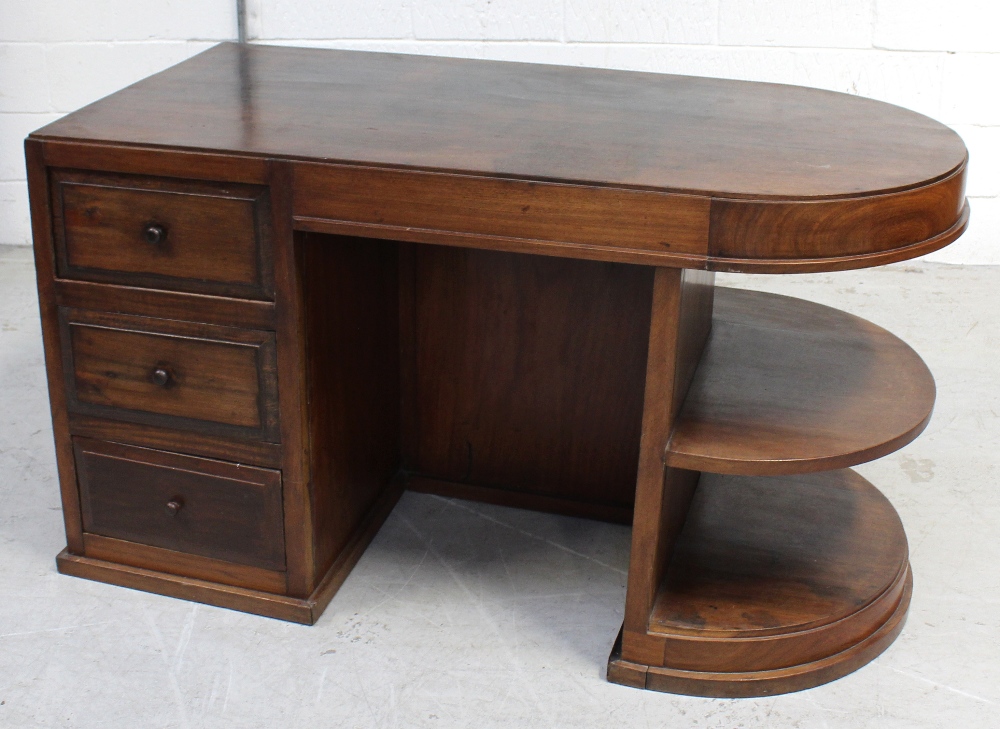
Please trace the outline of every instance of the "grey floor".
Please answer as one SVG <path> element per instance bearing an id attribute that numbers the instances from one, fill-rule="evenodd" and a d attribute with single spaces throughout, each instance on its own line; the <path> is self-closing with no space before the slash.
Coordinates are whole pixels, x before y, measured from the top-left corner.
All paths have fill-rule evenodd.
<path id="1" fill-rule="evenodd" d="M 857 469 L 884 490 L 902 516 L 910 540 L 915 589 L 909 620 L 898 641 L 874 663 L 832 684 L 787 696 L 748 700 L 710 700 L 651 693 L 605 683 L 605 662 L 622 618 L 630 530 L 621 527 L 415 494 L 402 500 L 316 627 L 303 627 L 57 575 L 53 557 L 64 546 L 30 254 L 26 249 L 0 248 L 0 726 L 5 727 L 494 727 L 1000 727 L 1000 496 L 997 485 L 1000 438 L 1000 268 L 913 264 L 857 272 L 789 277 L 720 277 L 720 283 L 771 290 L 831 304 L 869 318 L 912 343 L 936 375 L 939 391 L 935 416 L 923 437 L 896 454 Z"/>

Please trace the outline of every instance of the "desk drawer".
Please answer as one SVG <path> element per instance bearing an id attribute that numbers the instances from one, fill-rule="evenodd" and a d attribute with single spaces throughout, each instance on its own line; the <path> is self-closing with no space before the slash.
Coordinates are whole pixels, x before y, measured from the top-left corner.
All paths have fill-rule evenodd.
<path id="1" fill-rule="evenodd" d="M 171 428 L 195 430 L 214 435 L 275 442 L 279 441 L 274 333 L 61 308 L 60 319 L 69 408 L 74 412 Z"/>
<path id="2" fill-rule="evenodd" d="M 59 171 L 53 173 L 53 205 L 59 277 L 162 289 L 260 299 L 274 299 L 269 247 L 270 231 L 267 191 L 264 187 L 169 181 L 152 178 Z"/>
<path id="3" fill-rule="evenodd" d="M 269 570 L 282 570 L 285 566 L 281 472 L 77 437 L 74 441 L 84 532 L 126 541 Z"/>

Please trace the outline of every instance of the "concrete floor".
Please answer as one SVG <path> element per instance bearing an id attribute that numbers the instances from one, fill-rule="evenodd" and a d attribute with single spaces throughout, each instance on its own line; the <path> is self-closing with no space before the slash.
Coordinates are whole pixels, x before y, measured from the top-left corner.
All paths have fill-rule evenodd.
<path id="1" fill-rule="evenodd" d="M 909 620 L 899 640 L 876 661 L 832 685 L 768 699 L 708 700 L 640 691 L 606 683 L 603 676 L 608 652 L 621 623 L 629 542 L 628 528 L 415 494 L 406 494 L 316 627 L 303 627 L 57 575 L 53 557 L 64 546 L 30 251 L 0 248 L 0 726 L 5 727 L 410 727 L 901 727 L 997 727 L 1000 722 L 1000 500 L 997 483 L 1000 440 L 1000 268 L 913 264 L 864 271 L 789 277 L 720 277 L 720 283 L 778 291 L 834 305 L 871 319 L 910 342 L 934 371 L 939 387 L 937 411 L 925 435 L 902 451 L 857 469 L 885 492 L 901 514 L 909 536 L 915 588 Z"/>

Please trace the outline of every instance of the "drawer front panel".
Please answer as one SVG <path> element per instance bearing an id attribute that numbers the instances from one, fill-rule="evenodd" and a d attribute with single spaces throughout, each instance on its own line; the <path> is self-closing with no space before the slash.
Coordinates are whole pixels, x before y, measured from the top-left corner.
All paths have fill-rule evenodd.
<path id="1" fill-rule="evenodd" d="M 270 570 L 284 570 L 285 562 L 281 478 L 281 472 L 77 437 L 74 442 L 84 529 L 88 533 Z"/>
<path id="2" fill-rule="evenodd" d="M 163 289 L 261 299 L 273 299 L 273 278 L 269 257 L 270 223 L 266 188 L 246 185 L 220 185 L 197 182 L 179 182 L 136 177 L 59 171 L 53 174 L 53 210 L 60 277 Z"/>
<path id="3" fill-rule="evenodd" d="M 270 333 L 164 320 L 64 309 L 60 311 L 70 409 L 77 412 L 154 425 L 195 430 L 223 436 L 278 441 L 277 389 L 274 334 Z"/>

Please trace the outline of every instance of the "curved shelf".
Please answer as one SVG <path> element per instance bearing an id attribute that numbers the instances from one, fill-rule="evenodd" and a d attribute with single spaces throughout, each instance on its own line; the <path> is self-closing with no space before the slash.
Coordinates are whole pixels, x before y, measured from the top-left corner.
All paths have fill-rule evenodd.
<path id="1" fill-rule="evenodd" d="M 848 469 L 800 476 L 762 477 L 703 474 L 650 617 L 649 633 L 664 640 L 665 665 L 647 668 L 653 675 L 650 687 L 706 695 L 764 695 L 805 688 L 844 675 L 879 654 L 899 632 L 908 607 L 911 581 L 906 537 L 899 517 L 888 500 L 865 479 Z"/>
<path id="2" fill-rule="evenodd" d="M 889 454 L 917 437 L 929 421 L 935 397 L 934 379 L 919 355 L 899 338 L 866 320 L 826 306 L 784 296 L 719 287 L 715 291 L 714 326 L 697 372 L 676 421 L 666 458 L 668 466 L 714 473 L 757 475 L 807 473 L 851 466 Z"/>

